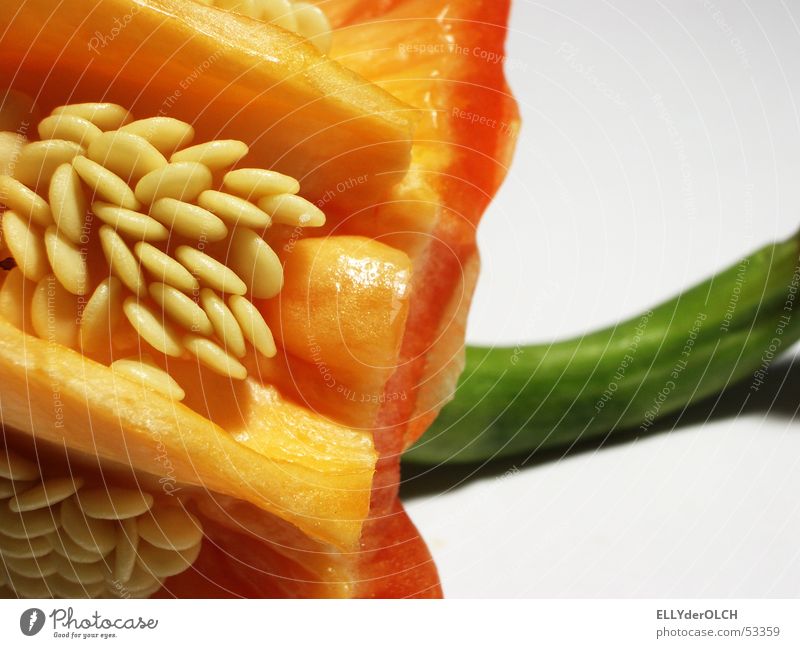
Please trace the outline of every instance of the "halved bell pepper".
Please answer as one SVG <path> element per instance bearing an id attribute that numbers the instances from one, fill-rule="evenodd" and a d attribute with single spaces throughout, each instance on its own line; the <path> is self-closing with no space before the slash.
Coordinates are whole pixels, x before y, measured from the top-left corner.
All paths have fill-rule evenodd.
<path id="1" fill-rule="evenodd" d="M 2 84 L 33 95 L 38 111 L 81 100 L 115 101 L 139 115 L 167 114 L 193 123 L 200 138 L 239 138 L 251 146 L 247 162 L 297 176 L 303 194 L 325 210 L 328 224 L 311 238 L 281 227 L 266 236 L 283 262 L 287 281 L 278 297 L 258 303 L 279 344 L 278 357 L 268 362 L 247 356 L 248 379 L 237 384 L 209 374 L 188 361 L 170 359 L 165 366 L 190 395 L 179 405 L 133 382 L 114 377 L 99 357 L 50 344 L 24 331 L 26 322 L 0 323 L 0 407 L 8 441 L 27 454 L 62 444 L 70 458 L 113 478 L 151 485 L 167 477 L 182 489 L 204 526 L 203 550 L 192 568 L 166 581 L 163 596 L 440 596 L 441 588 L 430 554 L 398 501 L 399 456 L 423 432 L 452 393 L 463 362 L 464 325 L 479 266 L 474 229 L 505 174 L 519 119 L 501 69 L 508 3 L 458 0 L 331 0 L 322 4 L 334 27 L 330 59 L 284 29 L 184 0 L 20 1 L 0 7 Z M 131 14 L 124 27 L 113 32 L 115 18 Z M 57 388 L 60 416 L 53 416 L 54 384 Z M 485 117 L 476 127 L 472 113 Z"/>

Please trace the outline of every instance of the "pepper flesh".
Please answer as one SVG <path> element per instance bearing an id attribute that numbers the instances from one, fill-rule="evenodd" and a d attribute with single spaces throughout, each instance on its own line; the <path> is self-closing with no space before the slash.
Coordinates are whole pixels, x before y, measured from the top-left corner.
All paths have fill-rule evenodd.
<path id="1" fill-rule="evenodd" d="M 362 534 L 360 554 L 337 561 L 338 568 L 359 575 L 347 589 L 347 596 L 374 597 L 437 597 L 443 594 L 431 556 L 398 499 L 400 455 L 427 427 L 451 395 L 463 362 L 464 325 L 479 266 L 474 228 L 505 175 L 519 127 L 518 110 L 503 77 L 504 44 L 509 5 L 507 1 L 490 2 L 399 0 L 377 3 L 354 0 L 332 0 L 324 5 L 335 29 L 332 56 L 417 108 L 421 116 L 412 151 L 412 169 L 381 206 L 348 215 L 342 224 L 331 225 L 337 233 L 366 234 L 407 252 L 413 263 L 410 311 L 397 368 L 378 395 L 384 398 L 376 414 L 374 404 L 353 403 L 348 411 L 351 419 L 376 428 L 375 440 L 380 456 L 375 477 L 370 514 Z M 208 596 L 252 596 L 254 582 L 273 589 L 283 580 L 264 576 L 277 571 L 267 555 L 259 566 L 226 560 L 226 555 L 236 554 L 235 535 L 221 533 L 217 549 L 204 550 L 197 567 L 210 573 L 215 584 Z M 476 112 L 505 125 L 504 129 L 476 128 L 459 116 L 461 110 Z M 198 591 L 198 581 L 190 573 L 173 582 L 175 596 Z M 455 42 L 474 51 L 491 52 L 491 58 L 465 57 L 451 44 Z M 406 46 L 415 43 L 441 44 L 409 56 Z"/>
<path id="2" fill-rule="evenodd" d="M 406 172 L 413 126 L 408 106 L 325 57 L 301 37 L 275 26 L 186 0 L 69 0 L 55 4 L 48 0 L 27 0 L 0 4 L 2 80 L 15 89 L 28 92 L 40 106 L 100 100 L 119 103 L 138 115 L 168 115 L 193 124 L 200 142 L 218 139 L 220 134 L 247 142 L 251 148 L 250 159 L 301 180 L 306 197 L 315 201 L 330 192 L 347 210 L 371 203 Z M 346 192 L 336 192 L 337 184 L 362 175 L 370 179 Z"/>

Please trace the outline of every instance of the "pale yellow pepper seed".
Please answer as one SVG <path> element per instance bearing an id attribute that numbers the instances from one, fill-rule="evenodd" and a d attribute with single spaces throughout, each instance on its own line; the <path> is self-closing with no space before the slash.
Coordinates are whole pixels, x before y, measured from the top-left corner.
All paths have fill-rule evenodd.
<path id="1" fill-rule="evenodd" d="M 280 26 L 289 31 L 298 32 L 298 27 L 297 22 L 294 17 L 294 7 L 291 0 L 257 0 L 261 6 L 262 12 L 262 19 L 273 23 Z"/>
<path id="2" fill-rule="evenodd" d="M 145 139 L 163 154 L 168 155 L 177 149 L 187 147 L 194 138 L 195 133 L 194 129 L 190 124 L 170 117 L 160 116 L 132 121 L 120 127 L 119 131 L 132 133 Z"/>
<path id="3" fill-rule="evenodd" d="M 200 363 L 222 376 L 238 380 L 244 380 L 247 376 L 247 369 L 233 357 L 217 344 L 209 339 L 192 335 L 188 335 L 183 338 L 183 344 L 188 351 L 197 358 Z"/>
<path id="4" fill-rule="evenodd" d="M 1 477 L 0 478 L 0 499 L 10 497 L 16 494 L 18 489 L 23 490 L 26 486 L 22 484 L 16 484 L 11 480 Z M 2 553 L 2 545 L 0 541 L 0 553 Z"/>
<path id="5" fill-rule="evenodd" d="M 31 557 L 35 558 L 49 554 L 53 550 L 47 535 L 34 538 L 17 539 L 8 537 L 4 535 L 0 535 L 0 556 L 4 557 L 9 556 L 19 558 Z"/>
<path id="6" fill-rule="evenodd" d="M 229 299 L 228 304 L 238 323 L 245 338 L 260 354 L 267 358 L 272 358 L 277 354 L 277 350 L 272 333 L 260 312 L 247 298 L 233 294 Z"/>
<path id="7" fill-rule="evenodd" d="M 56 571 L 58 571 L 60 577 L 71 583 L 85 587 L 103 583 L 110 571 L 104 561 L 99 561 L 92 563 L 74 563 L 56 554 Z"/>
<path id="8" fill-rule="evenodd" d="M 138 532 L 136 520 L 132 518 L 122 520 L 117 530 L 117 541 L 114 556 L 113 577 L 117 582 L 124 583 L 130 581 L 136 562 L 138 542 Z"/>
<path id="9" fill-rule="evenodd" d="M 71 562 L 88 563 L 99 561 L 110 554 L 113 549 L 109 549 L 104 552 L 95 546 L 91 549 L 85 549 L 76 543 L 62 530 L 58 530 L 48 535 L 48 538 L 55 552 L 63 557 L 68 558 Z"/>
<path id="10" fill-rule="evenodd" d="M 200 291 L 200 300 L 204 310 L 213 326 L 213 330 L 216 334 L 226 352 L 240 358 L 244 356 L 246 352 L 244 336 L 236 318 L 222 298 L 213 290 L 205 288 Z"/>
<path id="11" fill-rule="evenodd" d="M 255 201 L 263 197 L 276 194 L 296 194 L 300 188 L 300 184 L 296 179 L 274 171 L 254 168 L 242 168 L 227 172 L 223 179 L 223 185 L 225 189 L 241 197 Z"/>
<path id="12" fill-rule="evenodd" d="M 30 188 L 47 187 L 54 172 L 60 165 L 71 162 L 74 158 L 85 153 L 85 149 L 77 143 L 65 140 L 44 140 L 27 143 L 21 150 L 14 169 L 14 177 Z"/>
<path id="13" fill-rule="evenodd" d="M 61 503 L 61 512 L 60 519 L 62 528 L 75 543 L 87 550 L 97 549 L 102 553 L 112 550 L 116 541 L 115 527 L 111 521 L 87 516 L 81 509 L 75 495 Z"/>
<path id="14" fill-rule="evenodd" d="M 203 164 L 213 171 L 222 170 L 235 164 L 248 154 L 249 148 L 245 143 L 237 140 L 216 140 L 195 145 L 176 152 L 170 158 L 170 162 L 198 162 Z"/>
<path id="15" fill-rule="evenodd" d="M 190 549 L 199 543 L 203 538 L 202 528 L 196 517 L 184 509 L 176 506 L 163 506 L 154 508 L 146 515 L 142 515 L 138 520 L 138 531 L 141 539 L 160 549 L 170 549 L 180 551 Z"/>
<path id="16" fill-rule="evenodd" d="M 41 509 L 19 513 L 13 512 L 7 505 L 0 507 L 0 527 L 3 531 L 3 535 L 14 539 L 23 540 L 44 536 L 50 533 L 60 526 L 60 520 L 58 516 L 51 513 L 49 509 Z"/>
<path id="17" fill-rule="evenodd" d="M 123 304 L 123 311 L 126 317 L 141 338 L 156 350 L 166 355 L 174 357 L 181 357 L 183 350 L 180 337 L 170 324 L 160 315 L 148 306 L 140 302 L 134 297 L 128 297 Z"/>
<path id="18" fill-rule="evenodd" d="M 282 194 L 280 195 L 270 196 L 259 199 L 258 206 L 272 217 L 274 223 L 306 227 L 319 227 L 325 224 L 325 214 L 319 208 L 303 198 L 292 194 Z"/>
<path id="19" fill-rule="evenodd" d="M 14 211 L 24 218 L 29 218 L 31 222 L 41 227 L 46 227 L 53 223 L 53 219 L 50 207 L 46 200 L 29 188 L 11 176 L 4 175 L 0 177 L 0 203 L 4 204 L 7 208 Z"/>
<path id="20" fill-rule="evenodd" d="M 277 295 L 283 287 L 283 268 L 279 258 L 272 248 L 257 234 L 249 229 L 237 228 L 232 235 L 228 255 L 229 266 L 246 284 L 247 292 L 252 298 L 261 299 L 268 299 Z"/>
<path id="21" fill-rule="evenodd" d="M 175 252 L 175 256 L 181 264 L 197 277 L 201 284 L 218 290 L 223 293 L 244 295 L 247 291 L 247 287 L 244 281 L 231 269 L 207 254 L 189 246 L 179 246 Z"/>
<path id="22" fill-rule="evenodd" d="M 48 116 L 38 124 L 38 133 L 41 140 L 54 139 L 60 139 L 74 142 L 85 147 L 101 135 L 103 131 L 87 119 L 76 115 L 63 114 Z"/>
<path id="23" fill-rule="evenodd" d="M 297 26 L 297 31 L 305 37 L 321 51 L 327 53 L 330 49 L 332 41 L 332 37 L 331 26 L 326 16 L 321 8 L 306 2 L 296 2 L 294 5 L 294 16 Z"/>
<path id="24" fill-rule="evenodd" d="M 15 452 L 0 446 L 0 477 L 7 479 L 18 481 L 25 481 L 38 479 L 40 475 L 39 469 L 35 463 L 26 459 Z"/>
<path id="25" fill-rule="evenodd" d="M 150 510 L 154 502 L 153 496 L 149 493 L 135 489 L 105 486 L 101 487 L 81 490 L 76 497 L 77 504 L 83 513 L 88 517 L 101 520 L 118 520 L 127 519 L 139 516 Z"/>
<path id="26" fill-rule="evenodd" d="M 150 215 L 172 231 L 183 236 L 199 241 L 204 240 L 211 242 L 222 241 L 228 234 L 228 230 L 222 220 L 202 207 L 170 198 L 162 198 L 154 202 L 150 209 Z"/>
<path id="27" fill-rule="evenodd" d="M 105 202 L 132 210 L 139 210 L 141 206 L 134 193 L 127 183 L 102 165 L 96 163 L 83 156 L 78 156 L 72 162 L 73 166 L 83 181 L 98 198 Z"/>
<path id="28" fill-rule="evenodd" d="M 134 245 L 134 251 L 143 266 L 152 277 L 158 281 L 168 284 L 184 292 L 190 293 L 199 290 L 200 285 L 197 279 L 182 265 L 175 259 L 148 243 L 141 242 Z"/>
<path id="29" fill-rule="evenodd" d="M 260 229 L 267 228 L 271 223 L 271 218 L 254 204 L 240 197 L 214 190 L 208 190 L 202 192 L 197 199 L 198 204 L 205 209 L 214 214 L 230 225 Z"/>
<path id="30" fill-rule="evenodd" d="M 170 198 L 186 202 L 194 201 L 200 194 L 210 188 L 212 184 L 212 173 L 205 165 L 195 162 L 170 163 L 147 174 L 136 185 L 135 194 L 138 200 L 145 204 L 150 204 L 162 198 Z"/>
<path id="31" fill-rule="evenodd" d="M 2 561 L 7 569 L 15 573 L 15 575 L 30 578 L 45 577 L 56 573 L 58 569 L 53 553 L 39 558 L 28 557 L 22 558 L 13 558 L 4 556 Z"/>
<path id="32" fill-rule="evenodd" d="M 149 292 L 151 297 L 170 318 L 176 323 L 189 331 L 209 336 L 213 334 L 215 330 L 205 310 L 178 289 L 165 283 L 156 282 L 149 284 Z"/>
<path id="33" fill-rule="evenodd" d="M 14 211 L 6 211 L 2 217 L 3 240 L 21 271 L 28 280 L 37 282 L 49 272 L 49 266 L 42 232 L 29 223 L 28 219 L 21 216 Z"/>
<path id="34" fill-rule="evenodd" d="M 44 238 L 48 260 L 53 272 L 61 285 L 69 292 L 74 295 L 85 295 L 89 290 L 89 270 L 85 255 L 80 249 L 60 233 L 56 226 L 51 226 L 45 231 Z"/>
<path id="35" fill-rule="evenodd" d="M 107 203 L 97 201 L 92 204 L 92 211 L 99 219 L 116 230 L 120 234 L 139 241 L 166 241 L 169 237 L 169 230 L 160 223 L 146 214 Z"/>
<path id="36" fill-rule="evenodd" d="M 87 150 L 87 156 L 93 161 L 105 167 L 124 180 L 136 182 L 145 175 L 167 164 L 167 160 L 155 147 L 142 137 L 135 134 L 117 130 L 104 133 L 90 144 Z"/>
<path id="37" fill-rule="evenodd" d="M 39 483 L 34 487 L 19 494 L 9 500 L 9 506 L 13 512 L 29 511 L 53 505 L 73 495 L 83 484 L 81 477 L 67 478 L 50 479 Z"/>
<path id="38" fill-rule="evenodd" d="M 135 257 L 123 239 L 114 229 L 107 225 L 102 225 L 98 233 L 102 248 L 111 273 L 120 279 L 123 284 L 135 295 L 143 298 L 146 294 L 146 283 L 141 269 Z"/>
<path id="39" fill-rule="evenodd" d="M 185 392 L 175 380 L 165 371 L 153 363 L 138 358 L 125 358 L 113 362 L 109 367 L 116 373 L 156 391 L 173 400 L 180 401 L 185 398 Z"/>
<path id="40" fill-rule="evenodd" d="M 88 242 L 88 231 L 85 227 L 87 204 L 80 181 L 80 177 L 71 164 L 63 164 L 57 168 L 52 177 L 49 189 L 49 201 L 54 221 L 60 233 L 76 244 Z"/>
<path id="41" fill-rule="evenodd" d="M 81 319 L 79 327 L 79 337 L 82 348 L 92 350 L 106 343 L 113 333 L 122 316 L 122 307 L 123 285 L 117 277 L 109 276 L 98 285 L 87 302 L 81 314 Z"/>
<path id="42" fill-rule="evenodd" d="M 131 121 L 131 116 L 127 109 L 117 104 L 100 102 L 102 103 L 92 103 L 70 104 L 56 108 L 52 111 L 51 115 L 61 115 L 65 114 L 78 116 L 91 122 L 103 131 L 117 129 Z"/>

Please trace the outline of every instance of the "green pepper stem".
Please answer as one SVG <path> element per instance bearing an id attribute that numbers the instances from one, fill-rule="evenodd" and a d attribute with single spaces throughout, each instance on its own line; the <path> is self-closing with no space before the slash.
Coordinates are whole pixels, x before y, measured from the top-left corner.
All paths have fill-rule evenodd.
<path id="1" fill-rule="evenodd" d="M 636 317 L 591 334 L 551 344 L 510 347 L 468 347 L 465 367 L 453 401 L 447 405 L 429 430 L 404 457 L 407 462 L 419 464 L 468 463 L 562 447 L 620 430 L 649 431 L 655 421 L 744 379 L 750 379 L 748 393 L 757 394 L 771 361 L 800 338 L 800 318 L 794 312 L 800 280 L 798 236 L 760 249 L 707 280 Z"/>

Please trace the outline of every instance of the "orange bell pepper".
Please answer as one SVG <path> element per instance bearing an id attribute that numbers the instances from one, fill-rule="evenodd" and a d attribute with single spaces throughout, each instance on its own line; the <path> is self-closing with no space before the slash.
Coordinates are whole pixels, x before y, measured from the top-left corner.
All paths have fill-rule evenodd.
<path id="1" fill-rule="evenodd" d="M 69 452 L 90 460 L 92 469 L 111 474 L 127 463 L 140 483 L 154 483 L 165 476 L 164 452 L 169 457 L 169 477 L 182 487 L 204 527 L 203 549 L 192 568 L 165 581 L 162 597 L 271 596 L 436 597 L 443 593 L 430 554 L 398 499 L 400 456 L 424 431 L 453 392 L 463 361 L 465 322 L 479 267 L 474 229 L 506 173 L 518 126 L 518 113 L 502 72 L 508 3 L 459 0 L 330 0 L 323 5 L 334 28 L 330 60 L 316 53 L 307 42 L 278 28 L 182 0 L 113 0 L 86 8 L 85 3 L 32 1 L 0 8 L 0 24 L 7 35 L 0 44 L 4 84 L 33 95 L 39 108 L 90 99 L 119 102 L 142 116 L 164 112 L 192 123 L 200 135 L 238 138 L 250 144 L 249 161 L 299 177 L 303 194 L 323 208 L 329 221 L 318 236 L 304 238 L 286 227 L 266 235 L 283 262 L 287 282 L 278 297 L 258 303 L 276 338 L 280 352 L 273 362 L 245 359 L 251 377 L 237 384 L 198 371 L 192 362 L 171 359 L 165 366 L 190 395 L 179 407 L 135 384 L 109 382 L 101 356 L 65 349 L 54 358 L 46 343 L 25 332 L 26 322 L 0 323 L 0 406 L 10 442 L 24 452 L 38 452 L 39 444 L 65 442 Z M 108 25 L 127 8 L 137 15 L 96 53 L 86 47 L 98 25 Z M 47 415 L 53 383 L 69 414 L 62 422 Z"/>

